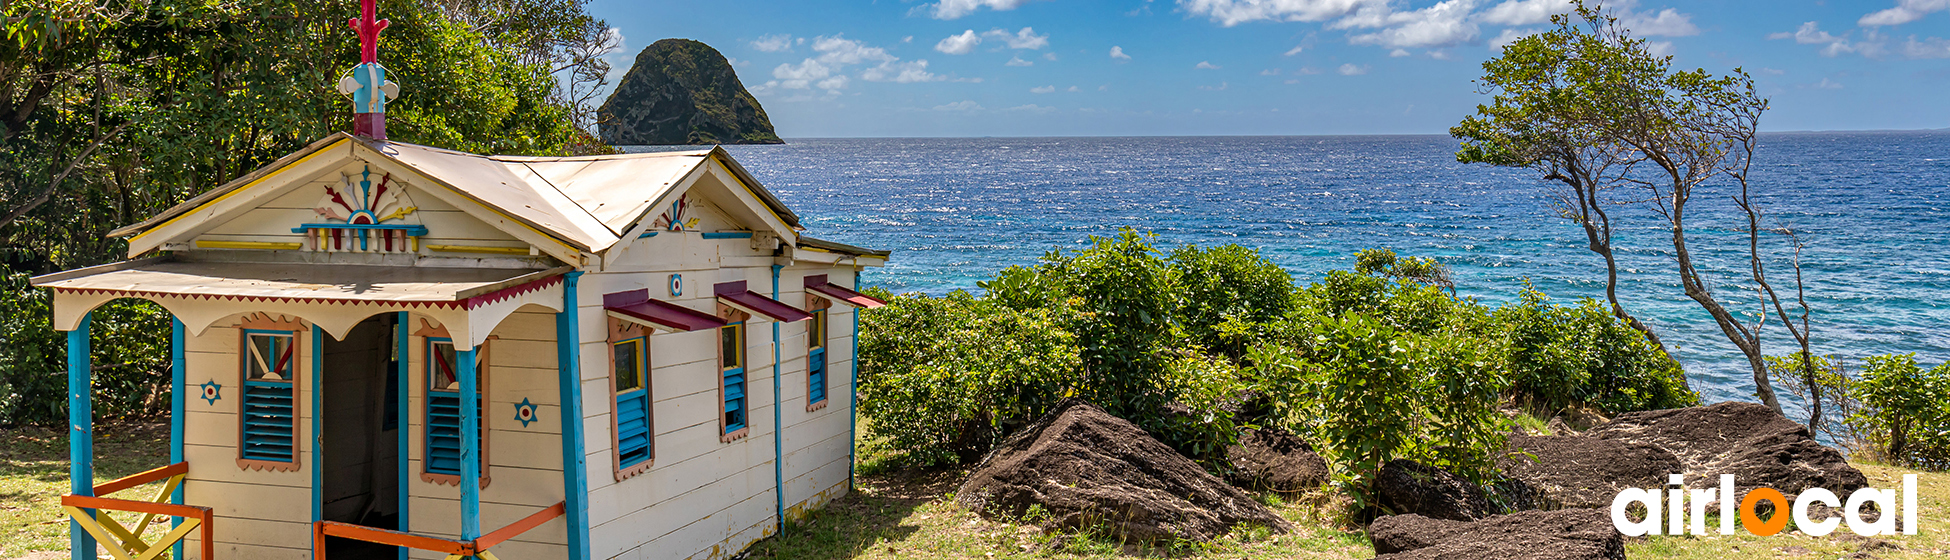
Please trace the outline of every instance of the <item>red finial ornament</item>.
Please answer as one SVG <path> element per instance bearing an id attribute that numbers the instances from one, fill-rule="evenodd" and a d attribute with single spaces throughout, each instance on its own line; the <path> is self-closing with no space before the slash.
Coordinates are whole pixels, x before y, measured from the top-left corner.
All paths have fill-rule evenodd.
<path id="1" fill-rule="evenodd" d="M 361 0 L 361 18 L 348 20 L 348 24 L 354 29 L 360 41 L 361 49 L 361 63 L 376 63 L 377 44 L 380 32 L 389 25 L 389 20 L 380 19 L 375 21 L 376 13 L 375 0 Z"/>

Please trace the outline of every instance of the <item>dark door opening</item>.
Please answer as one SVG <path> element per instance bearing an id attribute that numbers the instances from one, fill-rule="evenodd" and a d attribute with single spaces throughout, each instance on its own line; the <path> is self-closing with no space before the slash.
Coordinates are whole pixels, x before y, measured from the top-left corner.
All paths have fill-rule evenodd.
<path id="1" fill-rule="evenodd" d="M 350 331 L 343 341 L 325 338 L 322 355 L 322 435 L 320 459 L 324 519 L 384 529 L 397 529 L 400 461 L 397 453 L 399 433 L 397 374 L 396 314 L 388 313 L 366 319 Z M 335 538 L 326 545 L 331 560 L 393 557 L 393 547 Z"/>

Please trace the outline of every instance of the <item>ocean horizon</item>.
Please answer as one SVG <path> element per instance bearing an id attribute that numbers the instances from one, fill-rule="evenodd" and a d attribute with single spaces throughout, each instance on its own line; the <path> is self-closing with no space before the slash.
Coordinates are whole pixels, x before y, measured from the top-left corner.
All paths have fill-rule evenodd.
<path id="1" fill-rule="evenodd" d="M 1603 295 L 1604 261 L 1588 249 L 1581 229 L 1553 212 L 1550 188 L 1532 171 L 1459 164 L 1454 159 L 1455 140 L 1440 134 L 1393 135 L 881 138 L 788 138 L 785 145 L 725 145 L 760 181 L 801 214 L 807 235 L 894 252 L 887 267 L 865 272 L 863 285 L 936 295 L 959 289 L 981 294 L 976 283 L 1011 265 L 1032 265 L 1051 249 L 1071 249 L 1126 226 L 1157 234 L 1160 247 L 1235 243 L 1256 249 L 1305 284 L 1353 264 L 1353 252 L 1371 247 L 1438 259 L 1452 268 L 1459 294 L 1493 304 L 1513 300 L 1527 283 L 1561 303 Z M 1800 236 L 1817 351 L 1859 361 L 1863 356 L 1914 351 L 1927 366 L 1950 359 L 1950 334 L 1931 327 L 1950 320 L 1950 227 L 1950 130 L 1764 133 L 1753 176 L 1769 229 L 1790 227 Z M 1622 299 L 1628 309 L 1661 333 L 1706 401 L 1752 400 L 1753 383 L 1746 362 L 1705 313 L 1680 290 L 1663 221 L 1641 203 L 1614 211 Z M 1743 226 L 1724 183 L 1703 186 L 1688 216 L 1689 240 L 1721 301 L 1738 314 L 1758 312 L 1745 259 Z M 1763 235 L 1770 283 L 1792 294 L 1793 252 L 1784 235 Z M 1794 351 L 1792 339 L 1776 323 L 1762 332 L 1769 355 Z M 690 149 L 696 146 L 623 146 L 627 152 Z"/>

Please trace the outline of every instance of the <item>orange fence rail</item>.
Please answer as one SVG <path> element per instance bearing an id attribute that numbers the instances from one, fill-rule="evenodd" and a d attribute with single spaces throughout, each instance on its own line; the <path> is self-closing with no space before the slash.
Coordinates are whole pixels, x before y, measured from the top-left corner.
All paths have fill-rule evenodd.
<path id="1" fill-rule="evenodd" d="M 154 469 L 95 486 L 93 496 L 64 495 L 60 501 L 64 511 L 86 531 L 91 534 L 118 560 L 154 560 L 193 531 L 200 531 L 202 559 L 208 560 L 213 557 L 212 523 L 213 509 L 206 507 L 179 505 L 166 503 L 181 485 L 188 468 L 186 462 Z M 101 497 L 113 493 L 160 481 L 168 481 L 151 501 L 146 501 Z M 162 517 L 184 517 L 181 524 L 153 543 L 143 541 L 141 535 Z M 107 515 L 110 510 L 143 513 L 133 530 Z"/>
<path id="2" fill-rule="evenodd" d="M 566 502 L 557 503 L 507 526 L 470 541 L 433 537 L 398 531 L 368 527 L 333 521 L 319 521 L 314 523 L 314 558 L 325 558 L 325 537 L 338 537 L 386 545 L 405 547 L 448 554 L 447 560 L 475 557 L 491 560 L 497 560 L 489 549 L 555 518 L 566 514 Z"/>

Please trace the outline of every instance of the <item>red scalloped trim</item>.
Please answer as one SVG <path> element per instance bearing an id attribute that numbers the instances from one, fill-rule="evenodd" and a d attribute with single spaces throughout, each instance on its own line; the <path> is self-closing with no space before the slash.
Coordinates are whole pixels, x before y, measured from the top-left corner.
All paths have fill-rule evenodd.
<path id="1" fill-rule="evenodd" d="M 318 303 L 348 305 L 369 305 L 373 304 L 396 305 L 416 308 L 429 307 L 460 308 L 463 301 L 415 301 L 285 297 L 197 294 L 184 294 L 146 291 L 85 288 L 72 288 L 54 287 L 54 291 L 81 294 L 116 294 L 133 297 L 236 301 L 253 302 L 279 302 Z"/>
<path id="2" fill-rule="evenodd" d="M 547 288 L 562 281 L 564 275 L 556 275 L 529 283 L 513 286 L 478 296 L 469 298 L 461 302 L 464 309 L 471 310 L 483 306 L 501 302 L 517 296 Z"/>

